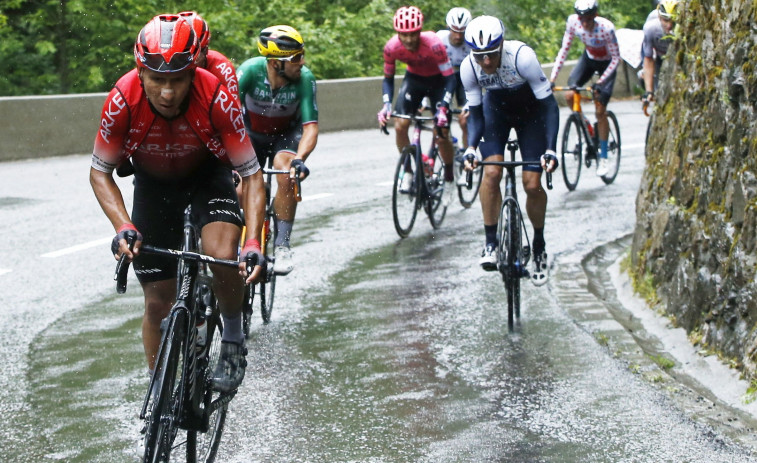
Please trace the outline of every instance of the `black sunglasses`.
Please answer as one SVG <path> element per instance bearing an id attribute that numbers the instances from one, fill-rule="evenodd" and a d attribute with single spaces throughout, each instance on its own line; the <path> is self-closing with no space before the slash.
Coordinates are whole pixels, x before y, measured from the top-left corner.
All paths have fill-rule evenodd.
<path id="1" fill-rule="evenodd" d="M 479 62 L 483 62 L 486 57 L 493 61 L 499 57 L 501 53 L 500 49 L 490 51 L 482 52 L 473 52 L 473 56 L 475 60 Z"/>

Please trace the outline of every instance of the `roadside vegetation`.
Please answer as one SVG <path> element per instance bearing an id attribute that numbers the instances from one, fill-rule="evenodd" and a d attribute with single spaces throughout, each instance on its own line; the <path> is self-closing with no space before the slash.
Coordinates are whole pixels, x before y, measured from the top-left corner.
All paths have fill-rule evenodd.
<path id="1" fill-rule="evenodd" d="M 409 2 L 386 0 L 273 0 L 265 2 L 249 0 L 198 0 L 193 2 L 164 0 L 0 0 L 0 96 L 100 92 L 108 91 L 119 77 L 133 67 L 133 43 L 140 28 L 155 14 L 193 9 L 206 19 L 212 32 L 211 47 L 223 53 L 238 65 L 249 57 L 257 56 L 256 37 L 261 28 L 276 24 L 290 24 L 304 35 L 308 52 L 308 65 L 319 79 L 330 79 L 382 75 L 381 51 L 385 42 L 393 34 L 392 17 L 395 10 Z M 567 16 L 572 12 L 573 0 L 513 0 L 506 2 L 487 0 L 460 2 L 444 0 L 417 0 L 410 3 L 421 8 L 426 19 L 424 30 L 437 30 L 445 27 L 445 15 L 452 6 L 466 6 L 475 15 L 488 14 L 503 18 L 508 38 L 522 40 L 532 46 L 543 63 L 551 63 L 559 49 Z M 617 27 L 641 28 L 646 16 L 653 6 L 653 0 L 604 0 L 600 6 L 600 14 L 614 21 Z M 577 57 L 582 47 L 573 46 L 572 54 Z"/>

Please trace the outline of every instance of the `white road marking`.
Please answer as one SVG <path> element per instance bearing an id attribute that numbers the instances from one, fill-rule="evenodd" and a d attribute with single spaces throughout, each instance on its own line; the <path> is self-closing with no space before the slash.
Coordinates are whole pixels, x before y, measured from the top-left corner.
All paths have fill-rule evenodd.
<path id="1" fill-rule="evenodd" d="M 0 275 L 7 274 L 5 273 L 10 273 L 11 271 L 11 269 L 0 269 Z"/>
<path id="2" fill-rule="evenodd" d="M 48 258 L 54 258 L 77 252 L 83 250 L 111 243 L 112 237 L 104 238 L 73 246 L 56 251 L 50 252 L 42 255 L 39 257 Z"/>
<path id="3" fill-rule="evenodd" d="M 322 193 L 318 194 L 306 196 L 303 196 L 302 201 L 306 201 L 324 198 L 326 197 L 333 196 L 333 193 Z"/>
<path id="4" fill-rule="evenodd" d="M 386 181 L 388 182 L 383 182 L 375 184 L 378 186 L 383 186 L 381 187 L 388 186 L 393 186 L 394 182 L 392 181 Z"/>
<path id="5" fill-rule="evenodd" d="M 91 248 L 108 244 L 112 241 L 112 237 L 108 238 L 104 238 L 77 245 L 43 254 L 39 257 L 48 258 L 55 258 Z M 303 197 L 303 201 L 315 200 L 333 196 L 333 193 L 321 193 Z M 4 270 L 0 269 L 0 275 L 12 271 L 10 270 Z"/>

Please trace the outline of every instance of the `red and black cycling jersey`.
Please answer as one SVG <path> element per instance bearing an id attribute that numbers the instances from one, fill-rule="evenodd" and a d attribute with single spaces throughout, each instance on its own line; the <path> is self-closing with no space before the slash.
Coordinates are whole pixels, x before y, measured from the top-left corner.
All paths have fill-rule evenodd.
<path id="1" fill-rule="evenodd" d="M 95 140 L 91 168 L 110 174 L 121 162 L 130 157 L 141 172 L 157 179 L 168 181 L 179 181 L 195 174 L 197 169 L 212 155 L 228 163 L 244 177 L 251 175 L 259 170 L 259 164 L 253 148 L 245 131 L 241 108 L 238 101 L 216 77 L 204 69 L 197 69 L 182 114 L 170 120 L 159 115 L 152 109 L 144 92 L 136 68 L 122 77 L 108 95 L 101 114 L 101 123 Z"/>
<path id="2" fill-rule="evenodd" d="M 239 86 L 235 68 L 231 62 L 226 56 L 215 50 L 208 50 L 206 57 L 206 63 L 204 69 L 210 72 L 218 78 L 227 88 L 232 95 L 237 99 L 239 99 L 238 95 L 239 91 Z"/>

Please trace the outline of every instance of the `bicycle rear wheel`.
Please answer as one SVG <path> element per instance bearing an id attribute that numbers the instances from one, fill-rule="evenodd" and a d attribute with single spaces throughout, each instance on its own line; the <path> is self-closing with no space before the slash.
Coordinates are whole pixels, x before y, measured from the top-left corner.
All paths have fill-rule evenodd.
<path id="1" fill-rule="evenodd" d="M 207 432 L 187 431 L 187 463 L 214 463 L 223 431 L 228 408 L 228 404 L 219 392 L 213 390 L 210 380 L 210 376 L 214 370 L 219 360 L 221 347 L 222 325 L 220 313 L 216 308 L 212 316 L 208 318 L 207 357 L 201 361 L 205 366 L 202 372 L 202 377 L 197 379 L 204 385 L 204 411 L 207 416 L 203 418 L 203 428 L 207 428 Z"/>
<path id="2" fill-rule="evenodd" d="M 261 312 L 261 317 L 265 325 L 270 322 L 273 306 L 276 282 L 276 275 L 273 270 L 274 260 L 274 246 L 277 235 L 277 228 L 275 224 L 275 212 L 271 206 L 267 213 L 265 224 L 265 237 L 263 241 L 262 250 L 267 260 L 267 267 L 265 279 L 259 285 Z"/>
<path id="3" fill-rule="evenodd" d="M 407 237 L 412 229 L 416 218 L 419 204 L 420 177 L 421 171 L 417 164 L 417 160 L 420 156 L 417 155 L 418 146 L 410 145 L 403 149 L 402 153 L 399 158 L 395 172 L 392 199 L 392 209 L 395 228 L 398 234 L 402 238 Z M 412 179 L 412 184 L 410 188 L 406 190 L 402 189 L 402 181 L 405 175 L 410 175 Z"/>
<path id="4" fill-rule="evenodd" d="M 145 451 L 143 462 L 148 463 L 169 462 L 172 447 L 178 431 L 181 407 L 182 388 L 181 379 L 181 366 L 183 362 L 183 331 L 186 324 L 186 314 L 178 311 L 172 319 L 161 345 L 160 354 L 155 366 L 154 378 L 147 411 L 144 443 Z"/>
<path id="5" fill-rule="evenodd" d="M 483 168 L 480 166 L 473 170 L 472 181 L 472 186 L 470 190 L 464 185 L 457 185 L 458 192 L 458 196 L 461 205 L 465 208 L 470 208 L 475 201 L 479 192 L 483 172 Z M 456 182 L 466 179 L 466 172 L 461 157 L 463 152 L 459 152 L 455 160 L 455 170 Z"/>
<path id="6" fill-rule="evenodd" d="M 600 177 L 606 185 L 612 183 L 618 174 L 621 156 L 621 143 L 619 127 L 617 119 L 615 115 L 611 110 L 607 112 L 609 128 L 608 145 L 608 161 L 607 165 L 608 169 L 608 173 Z"/>
<path id="7" fill-rule="evenodd" d="M 434 162 L 434 166 L 432 174 L 424 177 L 426 184 L 426 188 L 428 195 L 424 205 L 431 224 L 434 229 L 438 229 L 441 225 L 446 215 L 447 207 L 443 203 L 444 189 L 446 185 L 444 178 L 444 167 L 443 162 L 437 148 L 435 146 L 431 157 Z"/>
<path id="8" fill-rule="evenodd" d="M 520 256 L 522 251 L 521 220 L 519 207 L 514 198 L 508 197 L 503 203 L 498 226 L 499 247 L 498 252 L 499 269 L 503 279 L 507 295 L 508 313 L 508 330 L 513 331 L 515 319 L 520 317 L 520 280 L 523 274 L 521 266 Z"/>
<path id="9" fill-rule="evenodd" d="M 581 171 L 584 146 L 588 142 L 584 139 L 579 116 L 574 113 L 569 116 L 563 128 L 562 141 L 562 172 L 565 183 L 568 190 L 572 191 L 576 188 Z"/>

